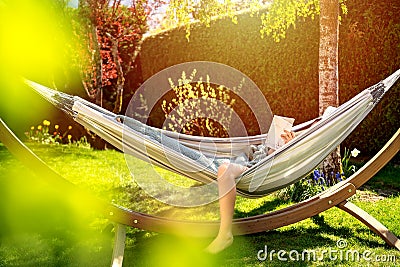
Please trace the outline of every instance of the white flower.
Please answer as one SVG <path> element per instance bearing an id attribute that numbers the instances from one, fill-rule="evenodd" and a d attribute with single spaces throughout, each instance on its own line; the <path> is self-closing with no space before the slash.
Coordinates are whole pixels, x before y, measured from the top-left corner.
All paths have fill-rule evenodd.
<path id="1" fill-rule="evenodd" d="M 358 149 L 354 148 L 351 152 L 351 156 L 353 157 L 357 157 L 360 152 Z"/>

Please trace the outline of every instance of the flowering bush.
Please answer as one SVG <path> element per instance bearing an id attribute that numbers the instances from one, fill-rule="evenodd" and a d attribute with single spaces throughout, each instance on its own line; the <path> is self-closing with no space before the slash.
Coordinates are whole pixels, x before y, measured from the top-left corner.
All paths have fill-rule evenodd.
<path id="1" fill-rule="evenodd" d="M 169 101 L 163 100 L 162 105 L 162 109 L 165 115 L 164 127 L 162 128 L 191 135 L 221 137 L 228 137 L 229 135 L 225 126 L 229 125 L 232 117 L 235 100 L 229 93 L 229 89 L 222 85 L 218 85 L 211 83 L 208 74 L 204 81 L 202 77 L 195 79 L 197 72 L 195 68 L 188 78 L 185 72 L 182 72 L 182 76 L 178 80 L 178 85 L 169 77 L 170 88 L 174 93 L 174 97 Z M 240 91 L 241 84 L 238 89 Z"/>
<path id="2" fill-rule="evenodd" d="M 29 131 L 24 133 L 30 142 L 35 142 L 43 144 L 58 144 L 77 145 L 77 146 L 90 148 L 90 145 L 87 140 L 85 136 L 82 137 L 74 141 L 71 133 L 69 132 L 72 130 L 72 126 L 69 125 L 63 133 L 60 129 L 60 126 L 56 123 L 52 129 L 50 128 L 51 122 L 47 120 L 43 120 L 42 124 L 38 125 L 37 127 L 31 126 Z"/>

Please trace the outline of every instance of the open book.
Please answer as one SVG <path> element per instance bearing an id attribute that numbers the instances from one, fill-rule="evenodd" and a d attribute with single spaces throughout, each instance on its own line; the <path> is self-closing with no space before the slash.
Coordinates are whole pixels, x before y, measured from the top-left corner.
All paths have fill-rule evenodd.
<path id="1" fill-rule="evenodd" d="M 281 137 L 281 134 L 285 133 L 284 132 L 284 130 L 291 131 L 292 129 L 293 124 L 295 120 L 294 118 L 291 118 L 274 115 L 268 134 L 266 142 L 266 146 L 276 150 L 280 148 L 280 147 L 284 145 L 284 141 Z"/>

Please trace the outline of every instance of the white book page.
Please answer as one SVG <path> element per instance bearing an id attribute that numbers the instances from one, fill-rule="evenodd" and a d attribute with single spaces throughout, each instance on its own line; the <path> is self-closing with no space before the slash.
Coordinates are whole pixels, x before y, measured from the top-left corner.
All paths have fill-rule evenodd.
<path id="1" fill-rule="evenodd" d="M 284 141 L 281 136 L 281 134 L 283 134 L 285 130 L 287 131 L 291 131 L 292 129 L 293 124 L 295 120 L 294 118 L 282 117 L 283 116 L 274 115 L 268 134 L 266 142 L 266 145 L 271 148 L 276 150 L 280 148 L 280 147 L 284 145 Z"/>

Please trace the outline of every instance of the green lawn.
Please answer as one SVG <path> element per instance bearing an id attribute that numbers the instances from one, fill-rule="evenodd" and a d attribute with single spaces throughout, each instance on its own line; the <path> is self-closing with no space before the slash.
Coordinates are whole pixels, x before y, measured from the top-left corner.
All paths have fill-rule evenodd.
<path id="1" fill-rule="evenodd" d="M 206 255 L 203 250 L 211 240 L 210 238 L 186 238 L 148 232 L 130 228 L 127 235 L 124 266 L 339 266 L 396 266 L 400 260 L 400 252 L 387 246 L 381 239 L 362 224 L 337 208 L 332 208 L 318 217 L 272 231 L 256 234 L 236 237 L 233 245 L 217 256 Z M 23 166 L 0 143 L 0 266 L 109 266 L 112 252 L 113 224 L 89 208 L 91 205 L 82 196 L 67 194 L 60 188 L 53 188 Z M 78 186 L 86 189 L 105 200 L 114 202 L 138 211 L 174 218 L 194 220 L 218 220 L 218 204 L 214 203 L 196 208 L 173 208 L 151 198 L 133 182 L 132 177 L 126 165 L 123 154 L 112 150 L 102 151 L 65 146 L 28 145 L 52 168 Z M 365 190 L 354 197 L 353 202 L 364 209 L 384 224 L 396 235 L 400 237 L 400 197 L 398 193 L 400 188 L 400 168 L 393 161 L 368 183 Z M 270 211 L 291 205 L 271 196 L 253 200 L 238 198 L 235 217 L 243 217 Z M 347 261 L 344 253 L 349 250 L 367 253 L 368 259 L 378 257 L 392 261 L 383 263 L 362 259 L 358 261 L 350 255 Z M 163 170 L 156 170 L 172 183 L 189 186 L 194 183 Z M 152 167 L 139 160 L 134 164 L 134 175 L 150 176 Z M 318 259 L 309 261 L 298 261 L 289 259 L 289 253 L 294 258 L 306 250 L 315 252 Z M 269 254 L 273 250 L 284 250 L 288 261 L 279 260 L 277 254 Z M 258 260 L 257 254 L 263 258 L 265 247 L 269 253 L 265 260 Z M 348 244 L 342 251 L 337 246 L 337 241 Z M 333 261 L 329 258 L 329 254 L 321 255 L 324 250 L 332 252 Z M 376 191 L 385 197 L 376 197 Z"/>

